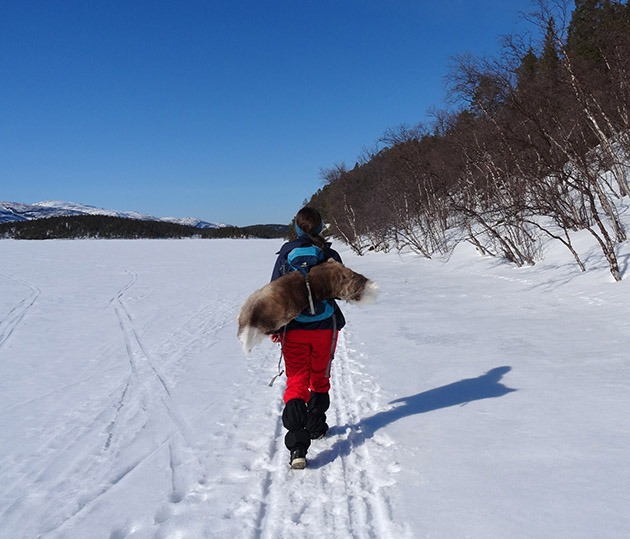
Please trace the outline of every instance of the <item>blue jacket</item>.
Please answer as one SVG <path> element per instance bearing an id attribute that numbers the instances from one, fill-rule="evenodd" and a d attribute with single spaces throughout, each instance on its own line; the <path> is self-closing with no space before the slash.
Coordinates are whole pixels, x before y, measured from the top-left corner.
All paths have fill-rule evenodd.
<path id="1" fill-rule="evenodd" d="M 302 235 L 295 239 L 284 244 L 278 253 L 278 257 L 274 266 L 271 278 L 271 282 L 291 271 L 287 259 L 287 254 L 295 248 L 314 245 L 308 235 Z M 335 311 L 332 317 L 319 321 L 306 323 L 301 323 L 294 320 L 289 323 L 286 327 L 287 330 L 297 329 L 316 330 L 320 329 L 329 330 L 335 328 L 340 331 L 345 325 L 345 319 L 339 307 L 333 299 L 332 301 Z M 323 250 L 326 260 L 332 258 L 342 264 L 341 256 L 328 244 Z"/>

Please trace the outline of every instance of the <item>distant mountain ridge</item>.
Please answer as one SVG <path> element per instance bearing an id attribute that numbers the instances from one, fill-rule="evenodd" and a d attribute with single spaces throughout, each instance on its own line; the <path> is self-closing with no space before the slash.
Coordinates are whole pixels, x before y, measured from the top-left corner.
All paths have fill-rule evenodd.
<path id="1" fill-rule="evenodd" d="M 30 204 L 6 201 L 0 201 L 0 223 L 27 221 L 52 217 L 57 217 L 87 215 L 99 215 L 125 218 L 146 221 L 154 221 L 180 224 L 202 229 L 214 229 L 223 228 L 230 225 L 206 222 L 200 219 L 191 217 L 185 218 L 177 218 L 169 217 L 161 218 L 150 215 L 132 211 L 109 210 L 72 202 L 60 201 L 46 201 Z"/>

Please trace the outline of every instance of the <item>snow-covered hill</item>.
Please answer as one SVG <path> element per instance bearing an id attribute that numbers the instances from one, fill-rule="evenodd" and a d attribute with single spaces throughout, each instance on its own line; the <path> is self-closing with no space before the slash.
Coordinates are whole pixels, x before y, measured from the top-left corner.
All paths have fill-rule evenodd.
<path id="1" fill-rule="evenodd" d="M 385 538 L 618 539 L 630 537 L 629 395 L 630 280 L 614 283 L 595 246 L 582 245 L 589 272 L 580 273 L 567 250 L 550 244 L 543 263 L 520 270 L 498 259 L 483 258 L 463 243 L 446 264 L 409 255 L 373 253 L 360 258 L 341 248 L 344 263 L 379 282 L 381 293 L 377 304 L 364 307 L 342 305 L 347 320 L 333 364 L 329 436 L 312 444 L 307 470 L 289 471 L 281 420 L 283 379 L 267 387 L 278 366 L 279 347 L 267 340 L 246 360 L 237 341 L 235 318 L 242 300 L 268 280 L 280 240 L 146 241 L 3 241 L 0 269 L 0 539 L 175 538 Z M 626 244 L 618 251 L 627 277 L 630 252 Z"/>
<path id="2" fill-rule="evenodd" d="M 0 201 L 0 223 L 5 222 L 30 220 L 50 217 L 80 215 L 101 215 L 142 220 L 163 221 L 201 228 L 220 228 L 227 225 L 206 222 L 199 219 L 190 217 L 181 219 L 171 217 L 161 218 L 150 215 L 132 211 L 109 210 L 71 202 L 59 201 L 45 201 L 32 204 L 28 204 L 4 201 Z"/>

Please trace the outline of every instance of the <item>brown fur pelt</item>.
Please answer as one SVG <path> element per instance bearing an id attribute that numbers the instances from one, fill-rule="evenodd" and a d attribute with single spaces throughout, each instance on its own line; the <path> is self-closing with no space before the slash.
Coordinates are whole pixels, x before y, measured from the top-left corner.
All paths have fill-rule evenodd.
<path id="1" fill-rule="evenodd" d="M 268 335 L 273 333 L 283 327 L 300 314 L 309 304 L 308 295 L 304 276 L 297 270 L 275 280 L 251 294 L 241 308 L 237 320 L 239 326 L 237 335 L 246 355 Z M 313 267 L 308 274 L 310 286 L 314 302 L 332 298 L 338 298 L 351 303 L 364 304 L 372 303 L 376 298 L 378 288 L 375 283 L 332 259 Z"/>

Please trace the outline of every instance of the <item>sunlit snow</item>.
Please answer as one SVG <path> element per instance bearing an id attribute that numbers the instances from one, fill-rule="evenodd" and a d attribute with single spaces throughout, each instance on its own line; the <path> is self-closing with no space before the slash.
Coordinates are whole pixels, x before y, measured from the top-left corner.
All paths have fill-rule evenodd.
<path id="1" fill-rule="evenodd" d="M 306 471 L 289 471 L 281 421 L 283 379 L 267 387 L 278 366 L 279 347 L 267 340 L 246 359 L 236 338 L 236 314 L 245 297 L 268 280 L 281 240 L 77 241 L 4 241 L 0 247 L 0 538 L 37 538 L 367 538 L 620 538 L 630 536 L 630 390 L 630 318 L 630 251 L 619 253 L 626 279 L 615 284 L 595 249 L 586 252 L 587 274 L 580 273 L 568 252 L 549 246 L 544 262 L 521 270 L 499 260 L 481 257 L 470 247 L 460 246 L 449 261 L 427 261 L 411 255 L 373 253 L 360 258 L 338 245 L 345 264 L 375 280 L 381 288 L 377 303 L 363 307 L 342 305 L 347 318 L 333 366 L 329 436 L 312 444 Z"/>

